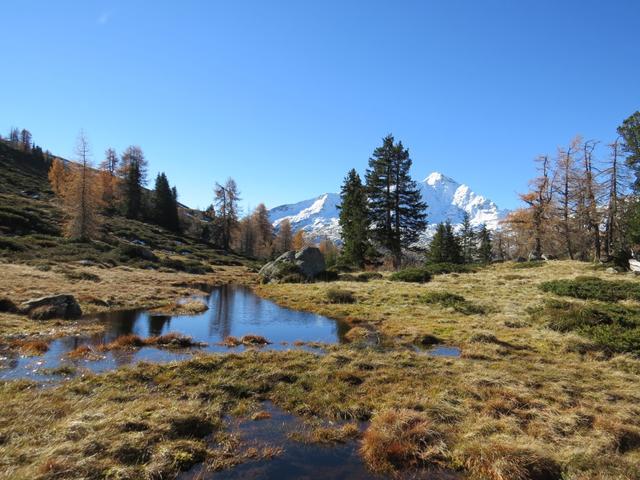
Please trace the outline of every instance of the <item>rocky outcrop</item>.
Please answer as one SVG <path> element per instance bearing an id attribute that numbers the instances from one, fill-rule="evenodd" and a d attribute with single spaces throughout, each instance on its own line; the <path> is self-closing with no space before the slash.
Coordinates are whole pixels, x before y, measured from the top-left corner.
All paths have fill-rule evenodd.
<path id="1" fill-rule="evenodd" d="M 54 295 L 31 299 L 21 304 L 19 309 L 20 313 L 27 315 L 31 318 L 37 320 L 45 320 L 54 318 L 67 319 L 75 319 L 80 317 L 82 313 L 80 306 L 73 295 L 67 294 Z"/>
<path id="2" fill-rule="evenodd" d="M 266 281 L 278 281 L 290 275 L 299 275 L 309 280 L 314 278 L 325 270 L 325 265 L 324 256 L 317 247 L 306 247 L 298 252 L 290 251 L 283 254 L 275 260 L 264 265 L 258 274 Z"/>

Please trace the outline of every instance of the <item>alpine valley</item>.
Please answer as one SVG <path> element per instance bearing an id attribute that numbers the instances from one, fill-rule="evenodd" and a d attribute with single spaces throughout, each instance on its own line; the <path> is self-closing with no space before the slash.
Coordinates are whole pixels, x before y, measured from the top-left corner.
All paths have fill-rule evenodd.
<path id="1" fill-rule="evenodd" d="M 500 209 L 493 201 L 472 191 L 470 187 L 438 172 L 433 172 L 417 185 L 421 189 L 423 200 L 427 203 L 428 220 L 429 224 L 418 243 L 426 244 L 431 237 L 437 224 L 448 220 L 456 227 L 461 223 L 465 212 L 469 214 L 472 225 L 476 227 L 485 224 L 490 231 L 498 229 L 500 220 L 504 218 L 509 211 Z M 293 231 L 304 230 L 312 240 L 316 240 L 326 237 L 335 242 L 340 242 L 340 227 L 338 223 L 340 199 L 340 195 L 336 193 L 325 193 L 317 197 L 291 204 L 282 205 L 269 210 L 269 216 L 276 230 L 284 219 L 289 219 Z"/>

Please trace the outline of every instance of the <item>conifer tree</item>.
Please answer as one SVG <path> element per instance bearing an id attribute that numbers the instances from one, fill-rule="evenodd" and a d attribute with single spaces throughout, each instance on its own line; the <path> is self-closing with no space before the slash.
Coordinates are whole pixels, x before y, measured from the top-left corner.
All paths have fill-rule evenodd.
<path id="1" fill-rule="evenodd" d="M 143 188 L 146 184 L 147 166 L 147 162 L 141 148 L 137 146 L 129 146 L 122 155 L 119 172 L 122 179 L 121 185 L 122 189 L 122 198 L 125 215 L 129 218 L 135 219 L 141 217 L 143 204 L 142 203 Z"/>
<path id="2" fill-rule="evenodd" d="M 463 219 L 460 232 L 460 241 L 462 252 L 462 258 L 464 263 L 471 263 L 476 252 L 476 236 L 470 221 L 470 215 L 465 211 L 463 215 Z"/>
<path id="3" fill-rule="evenodd" d="M 105 158 L 100 165 L 100 176 L 102 191 L 102 200 L 106 211 L 113 211 L 115 207 L 117 179 L 116 175 L 118 170 L 119 160 L 116 151 L 112 148 L 108 148 L 105 153 Z"/>
<path id="4" fill-rule="evenodd" d="M 279 223 L 278 228 L 278 233 L 276 237 L 276 248 L 279 253 L 284 253 L 292 249 L 293 237 L 292 231 L 291 224 L 288 218 L 285 218 Z"/>
<path id="5" fill-rule="evenodd" d="M 462 263 L 462 255 L 460 243 L 452 228 L 451 224 L 447 221 L 446 223 L 441 223 L 437 225 L 436 231 L 430 243 L 427 253 L 427 261 L 430 263 Z"/>
<path id="6" fill-rule="evenodd" d="M 395 269 L 400 267 L 402 258 L 402 250 L 408 248 L 415 243 L 426 227 L 426 204 L 422 201 L 420 191 L 415 181 L 411 179 L 409 172 L 412 163 L 408 151 L 403 147 L 402 142 L 394 143 L 394 137 L 389 135 L 383 139 L 383 145 L 375 149 L 372 156 L 369 160 L 369 168 L 366 173 L 366 182 L 369 201 L 370 222 L 373 227 L 372 232 L 373 238 L 391 253 Z"/>
<path id="7" fill-rule="evenodd" d="M 491 234 L 487 228 L 485 224 L 482 224 L 478 233 L 478 240 L 479 244 L 478 249 L 478 256 L 480 261 L 484 263 L 489 263 L 492 259 L 492 243 Z"/>
<path id="8" fill-rule="evenodd" d="M 217 217 L 220 221 L 222 246 L 225 250 L 229 250 L 233 238 L 232 238 L 238 227 L 238 203 L 240 199 L 239 193 L 236 182 L 230 177 L 223 185 L 216 183 L 214 188 L 215 198 L 215 203 L 217 210 Z"/>
<path id="9" fill-rule="evenodd" d="M 179 232 L 180 228 L 179 222 L 177 202 L 177 190 L 171 188 L 164 172 L 161 172 L 156 178 L 153 196 L 153 202 L 152 213 L 156 223 L 174 232 Z"/>
<path id="10" fill-rule="evenodd" d="M 62 198 L 63 193 L 67 187 L 67 183 L 69 179 L 69 173 L 66 168 L 62 160 L 55 158 L 52 163 L 48 173 L 48 178 L 52 189 L 55 195 Z"/>
<path id="11" fill-rule="evenodd" d="M 339 222 L 341 229 L 341 238 L 343 243 L 341 255 L 341 261 L 346 264 L 350 264 L 360 268 L 364 268 L 367 252 L 370 246 L 369 241 L 369 216 L 366 191 L 359 176 L 353 168 L 348 173 L 344 180 L 341 191 L 341 200 Z"/>
<path id="12" fill-rule="evenodd" d="M 90 160 L 90 148 L 85 134 L 81 131 L 79 135 L 76 147 L 76 154 L 79 165 L 72 171 L 67 187 L 63 193 L 64 206 L 68 219 L 65 230 L 67 237 L 85 241 L 94 238 L 98 231 L 99 225 L 99 219 L 97 213 L 97 209 L 99 205 L 99 192 Z"/>
<path id="13" fill-rule="evenodd" d="M 308 242 L 306 238 L 305 233 L 303 230 L 298 230 L 294 235 L 292 241 L 292 249 L 296 251 L 297 251 L 301 250 L 307 246 L 308 246 Z"/>
<path id="14" fill-rule="evenodd" d="M 635 173 L 636 177 L 634 187 L 635 193 L 640 193 L 640 111 L 636 111 L 621 123 L 617 130 L 623 141 L 623 149 L 627 155 L 626 160 L 627 164 Z"/>

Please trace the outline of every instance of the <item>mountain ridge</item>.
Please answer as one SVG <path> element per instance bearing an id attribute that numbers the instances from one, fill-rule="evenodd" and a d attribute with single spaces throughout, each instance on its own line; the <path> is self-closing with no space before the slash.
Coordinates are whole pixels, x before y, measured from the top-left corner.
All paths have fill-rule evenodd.
<path id="1" fill-rule="evenodd" d="M 418 184 L 423 200 L 429 205 L 427 210 L 429 225 L 419 240 L 418 244 L 424 244 L 431 238 L 436 224 L 449 220 L 455 227 L 461 223 L 465 211 L 469 214 L 472 225 L 476 227 L 485 224 L 489 230 L 497 230 L 501 219 L 506 215 L 507 210 L 502 210 L 491 200 L 474 192 L 468 185 L 461 183 L 439 172 L 433 171 Z M 338 221 L 340 198 L 340 194 L 327 192 L 316 197 L 289 204 L 280 205 L 269 210 L 270 219 L 276 231 L 285 218 L 289 219 L 293 231 L 304 230 L 314 242 L 325 237 L 335 241 L 340 241 L 340 229 Z"/>

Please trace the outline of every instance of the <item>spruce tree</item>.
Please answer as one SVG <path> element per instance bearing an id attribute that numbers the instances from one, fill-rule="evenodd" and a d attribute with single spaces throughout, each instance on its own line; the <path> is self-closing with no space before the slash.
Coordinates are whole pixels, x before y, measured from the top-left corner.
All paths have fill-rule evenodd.
<path id="1" fill-rule="evenodd" d="M 632 168 L 636 176 L 634 187 L 635 193 L 640 193 L 640 111 L 637 111 L 623 121 L 622 125 L 619 126 L 617 130 L 623 141 L 623 148 L 627 156 L 626 160 L 628 166 Z"/>
<path id="2" fill-rule="evenodd" d="M 341 263 L 355 266 L 359 268 L 364 268 L 369 242 L 368 238 L 369 224 L 368 208 L 366 191 L 357 172 L 353 169 L 348 172 L 341 189 L 341 200 L 339 220 L 343 245 L 341 256 Z"/>
<path id="3" fill-rule="evenodd" d="M 175 232 L 179 231 L 179 222 L 177 206 L 177 190 L 171 188 L 165 174 L 162 172 L 156 177 L 153 201 L 152 214 L 156 223 L 170 230 Z"/>
<path id="4" fill-rule="evenodd" d="M 451 224 L 448 222 L 438 224 L 436 231 L 432 239 L 427 252 L 427 263 L 462 263 L 462 255 L 460 243 L 452 228 Z"/>
<path id="5" fill-rule="evenodd" d="M 476 236 L 470 221 L 470 216 L 465 210 L 463 217 L 460 234 L 460 240 L 462 251 L 462 258 L 464 263 L 471 263 L 475 254 L 476 246 Z"/>
<path id="6" fill-rule="evenodd" d="M 391 253 L 393 260 L 394 267 L 399 269 L 402 259 L 402 250 L 408 248 L 415 243 L 426 227 L 426 210 L 427 206 L 422 200 L 421 194 L 415 181 L 411 179 L 409 172 L 412 164 L 408 150 L 404 148 L 401 142 L 395 143 L 393 135 L 389 135 L 383 139 L 383 145 L 375 149 L 372 156 L 369 160 L 369 168 L 366 173 L 366 182 L 369 201 L 370 222 L 372 226 L 372 237 Z"/>
<path id="7" fill-rule="evenodd" d="M 478 234 L 479 245 L 478 250 L 478 256 L 481 262 L 486 263 L 491 262 L 492 258 L 492 243 L 491 234 L 484 223 L 482 225 Z"/>
<path id="8" fill-rule="evenodd" d="M 141 217 L 142 205 L 143 188 L 146 184 L 147 163 L 140 147 L 136 146 L 129 146 L 122 155 L 121 163 L 119 173 L 122 178 L 122 183 L 121 181 L 123 206 L 124 212 L 127 217 L 135 219 Z"/>

